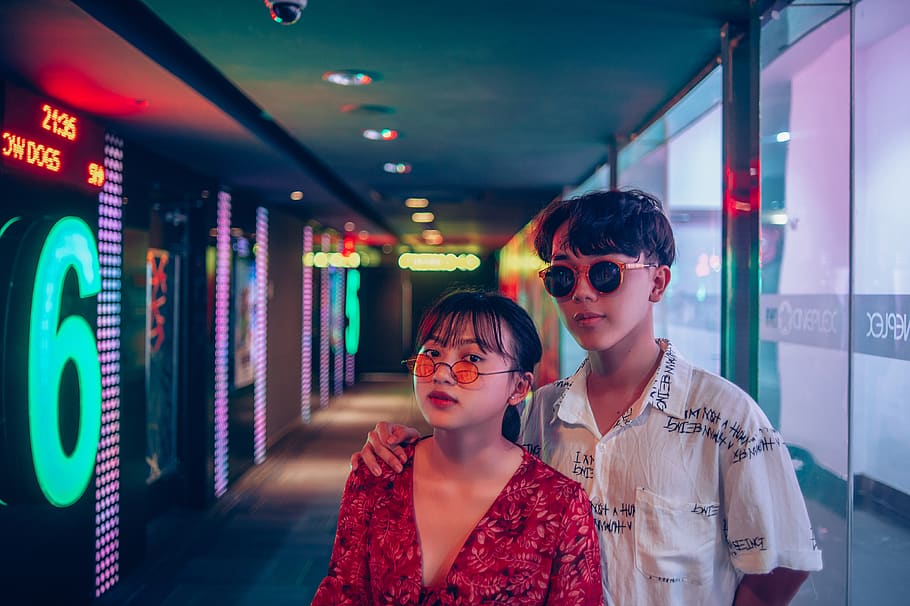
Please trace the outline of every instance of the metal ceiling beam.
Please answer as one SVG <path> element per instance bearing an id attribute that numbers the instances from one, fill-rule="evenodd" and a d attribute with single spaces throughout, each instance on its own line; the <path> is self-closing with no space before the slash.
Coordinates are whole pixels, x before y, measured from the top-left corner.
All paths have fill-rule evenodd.
<path id="1" fill-rule="evenodd" d="M 272 120 L 267 113 L 239 90 L 201 54 L 181 37 L 140 0 L 70 0 L 76 5 L 131 44 L 152 60 L 173 74 L 263 140 L 287 154 L 302 166 L 305 170 L 354 211 L 360 214 L 399 240 L 401 236 L 378 211 L 311 151 Z"/>

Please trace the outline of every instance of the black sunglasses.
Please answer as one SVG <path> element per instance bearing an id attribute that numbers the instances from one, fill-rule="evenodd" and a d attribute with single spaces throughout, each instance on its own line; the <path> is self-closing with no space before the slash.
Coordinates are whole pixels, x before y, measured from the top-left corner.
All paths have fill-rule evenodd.
<path id="1" fill-rule="evenodd" d="M 573 293 L 577 284 L 579 272 L 585 274 L 592 286 L 600 292 L 605 294 L 610 293 L 618 289 L 622 283 L 624 271 L 659 266 L 655 264 L 633 263 L 625 263 L 609 260 L 603 260 L 590 265 L 573 266 L 556 264 L 539 271 L 539 276 L 543 281 L 544 287 L 551 296 L 558 298 L 568 297 Z"/>

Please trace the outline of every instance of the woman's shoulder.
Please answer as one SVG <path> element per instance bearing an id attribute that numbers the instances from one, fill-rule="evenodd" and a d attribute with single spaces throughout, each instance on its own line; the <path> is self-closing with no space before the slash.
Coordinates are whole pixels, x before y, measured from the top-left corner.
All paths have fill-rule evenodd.
<path id="1" fill-rule="evenodd" d="M 372 473 L 366 465 L 361 464 L 356 469 L 351 471 L 349 478 L 359 489 L 382 488 L 388 489 L 398 482 L 402 476 L 409 474 L 413 464 L 414 453 L 417 442 L 401 446 L 408 457 L 401 472 L 397 472 L 388 465 L 379 459 L 378 461 L 381 471 L 380 475 L 377 476 Z"/>

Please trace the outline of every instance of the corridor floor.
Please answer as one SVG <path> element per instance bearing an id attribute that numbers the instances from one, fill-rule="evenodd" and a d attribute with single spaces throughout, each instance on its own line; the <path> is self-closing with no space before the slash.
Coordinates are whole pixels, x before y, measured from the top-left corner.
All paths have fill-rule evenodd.
<path id="1" fill-rule="evenodd" d="M 334 537 L 340 499 L 349 470 L 349 456 L 362 446 L 366 433 L 379 420 L 405 421 L 426 429 L 414 402 L 409 381 L 404 377 L 358 384 L 332 402 L 329 408 L 315 411 L 309 425 L 298 424 L 271 450 L 265 463 L 248 471 L 210 511 L 204 513 L 174 512 L 155 522 L 149 533 L 149 556 L 143 566 L 126 576 L 116 588 L 96 602 L 105 606 L 267 606 L 308 605 L 326 571 Z"/>

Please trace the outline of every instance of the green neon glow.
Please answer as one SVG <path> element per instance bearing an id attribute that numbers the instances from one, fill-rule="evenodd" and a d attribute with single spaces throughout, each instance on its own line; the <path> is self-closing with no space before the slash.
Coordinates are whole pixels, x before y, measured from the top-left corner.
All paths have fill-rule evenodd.
<path id="1" fill-rule="evenodd" d="M 10 219 L 0 228 L 0 237 L 2 237 L 6 230 L 13 224 L 22 218 L 18 216 Z"/>
<path id="2" fill-rule="evenodd" d="M 358 351 L 360 335 L 360 305 L 358 295 L 361 279 L 359 270 L 355 269 L 347 269 L 347 276 L 345 294 L 345 314 L 348 320 L 348 324 L 345 330 L 345 348 L 348 354 L 354 355 Z"/>
<path id="3" fill-rule="evenodd" d="M 29 330 L 28 369 L 28 397 L 29 427 L 36 477 L 40 488 L 50 503 L 62 508 L 73 504 L 82 496 L 89 484 L 94 468 L 100 434 L 101 412 L 101 374 L 95 336 L 84 316 L 69 315 L 60 323 L 62 290 L 67 273 L 72 267 L 78 279 L 79 295 L 83 299 L 97 295 L 101 288 L 97 246 L 92 231 L 83 220 L 67 216 L 52 227 L 43 246 L 36 269 Z M 59 394 L 63 370 L 69 360 L 75 365 L 79 383 L 80 407 L 78 435 L 75 448 L 69 456 L 65 453 L 60 439 Z"/>

